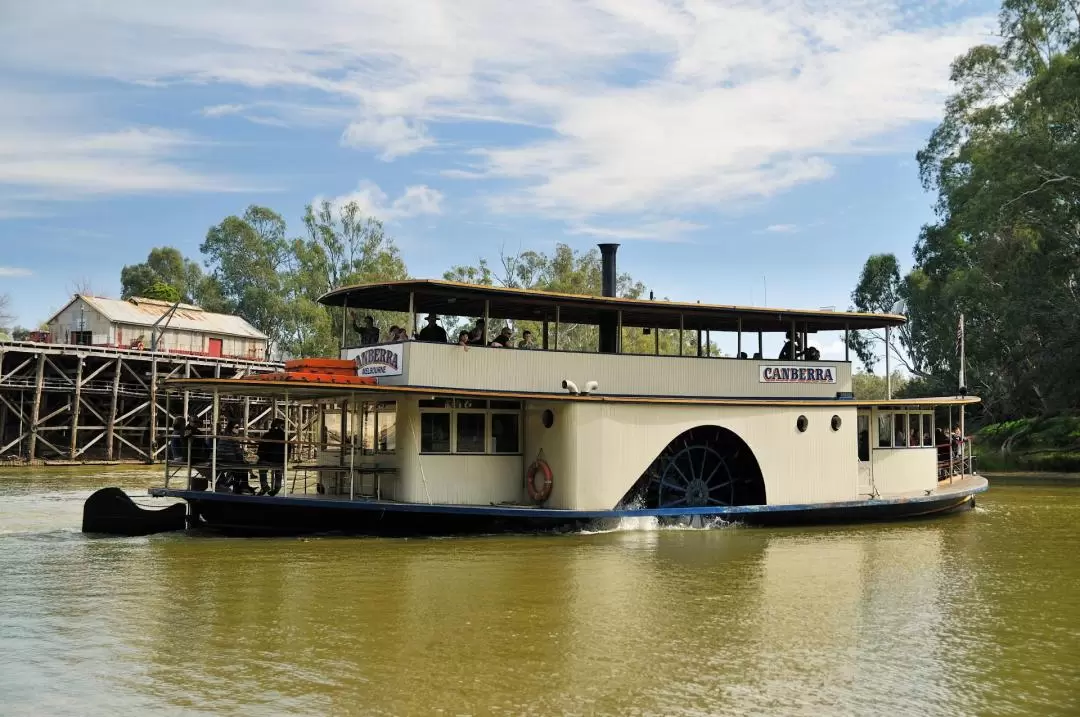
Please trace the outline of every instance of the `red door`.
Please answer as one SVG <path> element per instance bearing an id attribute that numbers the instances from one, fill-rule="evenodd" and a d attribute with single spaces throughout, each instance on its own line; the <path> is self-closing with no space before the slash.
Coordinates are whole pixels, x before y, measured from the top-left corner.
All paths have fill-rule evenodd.
<path id="1" fill-rule="evenodd" d="M 208 352 L 211 357 L 221 357 L 223 348 L 223 339 L 211 338 L 208 341 Z"/>

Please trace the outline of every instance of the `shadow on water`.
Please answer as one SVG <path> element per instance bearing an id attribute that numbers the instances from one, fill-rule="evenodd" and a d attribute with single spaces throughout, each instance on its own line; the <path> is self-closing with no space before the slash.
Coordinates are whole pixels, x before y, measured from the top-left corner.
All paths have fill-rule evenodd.
<path id="1" fill-rule="evenodd" d="M 943 519 L 860 527 L 803 528 L 635 529 L 591 534 L 424 540 L 356 539 L 232 539 L 163 535 L 131 539 L 89 539 L 46 520 L 41 531 L 0 534 L 0 648 L 14 668 L 0 673 L 0 690 L 13 714 L 112 714 L 127 708 L 170 714 L 426 714 L 431 712 L 530 715 L 575 714 L 702 715 L 711 714 L 1068 714 L 1080 690 L 1080 601 L 1077 597 L 1080 495 L 1067 489 L 1006 488 L 988 493 L 976 511 Z M 36 503 L 47 514 L 60 503 L 51 485 Z"/>

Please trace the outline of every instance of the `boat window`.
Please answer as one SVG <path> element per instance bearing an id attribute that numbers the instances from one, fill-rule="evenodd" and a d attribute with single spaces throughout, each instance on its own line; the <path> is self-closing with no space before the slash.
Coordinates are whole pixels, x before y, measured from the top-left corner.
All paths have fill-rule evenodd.
<path id="1" fill-rule="evenodd" d="M 895 435 L 893 447 L 907 447 L 908 443 L 907 424 L 907 414 L 901 413 L 897 413 L 894 417 L 894 421 Z"/>
<path id="2" fill-rule="evenodd" d="M 377 423 L 377 452 L 392 453 L 396 452 L 396 410 L 388 410 L 381 405 L 376 413 Z"/>
<path id="3" fill-rule="evenodd" d="M 520 425 L 520 415 L 516 413 L 491 413 L 491 430 L 492 452 L 497 453 L 519 453 Z"/>
<path id="4" fill-rule="evenodd" d="M 910 439 L 909 444 L 912 447 L 918 447 L 922 444 L 921 425 L 921 414 L 910 414 L 909 419 L 909 435 Z"/>
<path id="5" fill-rule="evenodd" d="M 450 453 L 451 448 L 450 441 L 450 414 L 446 412 L 426 412 L 421 414 L 421 453 Z"/>
<path id="6" fill-rule="evenodd" d="M 458 412 L 456 416 L 456 453 L 485 453 L 486 432 L 485 427 L 487 414 L 479 412 Z"/>
<path id="7" fill-rule="evenodd" d="M 891 413 L 880 413 L 878 416 L 878 447 L 883 448 L 887 448 L 892 446 L 892 419 L 893 417 Z"/>
<path id="8" fill-rule="evenodd" d="M 860 461 L 870 461 L 870 417 L 866 414 L 859 414 L 857 418 L 858 448 L 858 457 Z"/>
<path id="9" fill-rule="evenodd" d="M 933 417 L 933 413 L 926 413 L 922 415 L 923 437 L 923 445 L 928 447 L 933 446 L 933 428 L 932 423 Z"/>

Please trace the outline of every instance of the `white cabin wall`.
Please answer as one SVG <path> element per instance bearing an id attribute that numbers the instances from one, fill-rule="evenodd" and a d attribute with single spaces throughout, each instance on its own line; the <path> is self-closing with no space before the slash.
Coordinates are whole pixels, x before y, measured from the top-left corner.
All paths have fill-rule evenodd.
<path id="1" fill-rule="evenodd" d="M 526 425 L 527 455 L 531 458 L 541 447 L 554 474 L 554 488 L 547 507 L 597 510 L 612 509 L 669 442 L 684 431 L 700 425 L 717 425 L 731 430 L 750 446 L 761 468 L 769 505 L 829 502 L 857 499 L 857 455 L 855 408 L 720 407 L 631 404 L 574 403 L 562 405 L 566 433 L 542 427 L 531 408 Z M 806 415 L 810 424 L 804 434 L 796 429 L 798 416 Z M 831 431 L 831 416 L 838 414 L 843 422 L 839 431 Z"/>
<path id="2" fill-rule="evenodd" d="M 392 489 L 383 491 L 383 495 L 399 501 L 418 503 L 437 503 L 459 505 L 488 505 L 492 503 L 521 502 L 524 498 L 524 474 L 522 455 L 420 455 L 420 426 L 418 401 L 414 399 L 397 400 L 397 422 L 396 441 L 399 472 L 396 481 L 385 480 L 384 485 L 394 484 Z"/>
<path id="3" fill-rule="evenodd" d="M 937 485 L 937 447 L 920 447 L 918 448 L 874 448 L 871 455 L 873 464 L 872 468 L 874 485 L 881 496 L 935 489 Z"/>
<path id="4" fill-rule="evenodd" d="M 599 382 L 598 394 L 621 395 L 835 398 L 837 393 L 851 391 L 851 364 L 840 362 L 817 362 L 600 354 L 470 347 L 468 351 L 456 345 L 409 342 L 404 345 L 403 375 L 380 378 L 383 384 L 537 392 L 562 391 L 561 381 L 568 378 L 582 388 L 591 379 Z M 836 383 L 761 383 L 759 367 L 766 365 L 829 368 L 835 372 Z M 349 349 L 345 358 L 353 358 L 362 349 Z"/>

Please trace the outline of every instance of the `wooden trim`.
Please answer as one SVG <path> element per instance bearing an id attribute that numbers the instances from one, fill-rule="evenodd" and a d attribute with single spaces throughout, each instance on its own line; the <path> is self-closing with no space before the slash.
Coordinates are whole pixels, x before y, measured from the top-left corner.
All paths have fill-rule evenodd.
<path id="1" fill-rule="evenodd" d="M 170 388 L 192 390 L 200 388 L 215 388 L 227 395 L 279 395 L 287 391 L 306 400 L 336 397 L 344 391 L 359 394 L 384 394 L 481 398 L 583 402 L 741 406 L 856 407 L 927 407 L 943 405 L 971 405 L 982 401 L 976 396 L 879 400 L 823 399 L 793 399 L 656 396 L 624 396 L 616 395 L 516 392 L 421 386 L 394 386 L 363 384 L 299 384 L 287 381 L 247 381 L 240 379 L 212 379 L 168 380 Z"/>

